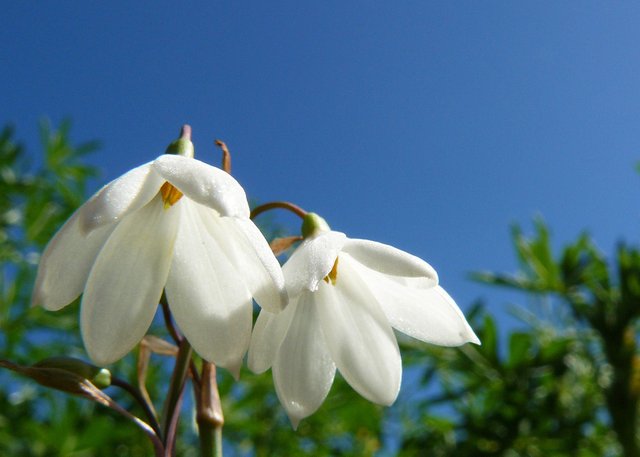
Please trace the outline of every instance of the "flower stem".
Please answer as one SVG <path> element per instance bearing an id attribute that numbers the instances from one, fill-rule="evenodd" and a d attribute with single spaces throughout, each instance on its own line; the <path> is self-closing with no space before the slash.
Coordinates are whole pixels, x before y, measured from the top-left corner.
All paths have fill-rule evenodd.
<path id="1" fill-rule="evenodd" d="M 250 218 L 253 219 L 262 213 L 269 210 L 278 208 L 285 209 L 289 210 L 297 215 L 301 218 L 304 218 L 307 212 L 298 206 L 292 203 L 288 202 L 280 201 L 276 201 L 257 206 L 251 211 Z"/>
<path id="2" fill-rule="evenodd" d="M 154 413 L 150 406 L 140 391 L 140 390 L 120 378 L 112 376 L 111 385 L 116 386 L 121 388 L 130 394 L 142 408 L 148 420 L 148 422 L 151 427 L 158 436 L 161 436 L 161 430 Z"/>
<path id="3" fill-rule="evenodd" d="M 182 339 L 180 343 L 175 365 L 170 384 L 166 402 L 165 402 L 161 424 L 163 425 L 165 447 L 172 448 L 175 440 L 175 435 L 177 430 L 176 423 L 179 413 L 185 382 L 188 375 L 192 352 L 192 348 L 186 339 Z"/>
<path id="4" fill-rule="evenodd" d="M 166 293 L 163 291 L 160 301 L 161 306 L 166 327 L 169 333 L 176 344 L 178 345 L 182 342 L 182 337 L 179 333 L 174 324 L 166 297 Z"/>
<path id="5" fill-rule="evenodd" d="M 201 454 L 202 457 L 223 457 L 222 442 L 222 428 L 224 423 L 224 419 L 218 389 L 216 378 L 216 368 L 214 364 L 204 361 L 203 366 L 197 406 L 197 421 L 199 430 Z"/>
<path id="6" fill-rule="evenodd" d="M 168 331 L 175 343 L 179 346 L 184 338 L 175 326 L 173 320 L 166 297 L 165 293 L 163 292 L 160 302 L 162 310 L 164 320 Z M 189 366 L 191 376 L 195 383 L 199 383 L 199 375 L 195 364 L 193 360 L 191 360 Z"/>
<path id="7" fill-rule="evenodd" d="M 135 416 L 105 395 L 106 399 L 104 404 L 118 412 L 125 417 L 131 420 L 147 434 L 153 446 L 156 457 L 165 457 L 166 453 L 165 448 L 159 437 L 152 427 L 142 420 Z"/>

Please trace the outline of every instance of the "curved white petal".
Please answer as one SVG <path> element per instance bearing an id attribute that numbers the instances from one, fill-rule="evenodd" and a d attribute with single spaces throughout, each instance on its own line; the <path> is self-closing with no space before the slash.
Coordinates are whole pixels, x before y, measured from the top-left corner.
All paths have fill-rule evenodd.
<path id="1" fill-rule="evenodd" d="M 282 269 L 261 232 L 250 219 L 233 217 L 220 217 L 207 207 L 199 206 L 199 212 L 209 233 L 215 238 L 226 256 L 241 274 L 241 278 L 259 305 L 270 312 L 278 312 L 284 308 L 288 301 Z"/>
<path id="2" fill-rule="evenodd" d="M 479 340 L 467 322 L 463 314 L 454 301 L 442 287 L 438 286 L 427 289 L 418 289 L 402 283 L 398 278 L 385 275 L 352 261 L 354 268 L 366 283 L 380 305 L 393 327 L 408 335 L 429 343 L 445 346 L 458 346 L 468 342 L 480 344 Z"/>
<path id="3" fill-rule="evenodd" d="M 196 159 L 169 154 L 165 154 L 156 159 L 152 164 L 153 169 L 157 171 L 161 176 L 181 191 L 187 197 L 201 204 L 214 209 L 224 216 L 249 217 L 250 212 L 245 192 L 238 182 L 230 174 Z"/>
<path id="4" fill-rule="evenodd" d="M 360 263 L 378 272 L 390 275 L 404 277 L 410 280 L 413 287 L 426 288 L 432 287 L 438 284 L 438 277 L 436 272 L 430 265 L 420 258 L 406 252 L 385 244 L 367 240 L 355 239 L 348 239 L 343 248 L 343 251 L 349 254 Z"/>
<path id="5" fill-rule="evenodd" d="M 312 292 L 308 291 L 302 293 L 292 320 L 285 338 L 280 347 L 273 365 L 273 375 L 275 388 L 281 403 L 285 408 L 295 430 L 300 420 L 312 414 L 319 408 L 326 397 L 333 382 L 336 367 L 326 346 L 320 325 L 318 313 L 318 306 L 312 301 Z"/>
<path id="6" fill-rule="evenodd" d="M 32 300 L 32 305 L 41 305 L 45 308 L 53 311 L 58 310 L 69 304 L 82 293 L 91 268 L 102 246 L 113 230 L 116 224 L 106 224 L 85 235 L 80 227 L 81 206 L 60 229 L 47 245 L 40 260 Z"/>
<path id="7" fill-rule="evenodd" d="M 164 181 L 160 176 L 151 169 L 151 161 L 131 170 L 106 185 L 86 202 L 81 209 L 81 229 L 87 233 L 96 228 L 109 223 L 120 220 L 127 214 L 147 204 L 159 191 Z"/>
<path id="8" fill-rule="evenodd" d="M 295 297 L 305 289 L 312 291 L 317 290 L 320 283 L 329 273 L 333 267 L 337 257 L 347 238 L 342 232 L 328 231 L 312 238 L 305 239 L 296 249 L 282 268 L 284 274 L 287 290 L 290 298 Z"/>
<path id="9" fill-rule="evenodd" d="M 326 343 L 338 369 L 347 381 L 356 391 L 369 400 L 384 405 L 390 405 L 396 398 L 400 387 L 402 370 L 400 353 L 394 333 L 386 317 L 364 283 L 350 265 L 354 261 L 347 256 L 340 256 L 336 284 L 321 283 L 314 295 Z"/>
<path id="10" fill-rule="evenodd" d="M 217 242 L 207 231 L 197 208 L 198 204 L 186 199 L 179 204 L 180 216 L 180 225 L 176 239 L 173 260 L 166 286 L 166 293 L 169 305 L 178 325 L 194 349 L 205 359 L 230 370 L 237 378 L 245 352 L 249 345 L 252 321 L 252 301 L 251 296 L 241 279 L 241 272 L 236 271 L 222 252 Z"/>
<path id="11" fill-rule="evenodd" d="M 247 361 L 249 369 L 258 374 L 263 373 L 271 367 L 282 342 L 286 335 L 297 306 L 297 301 L 291 301 L 284 311 L 274 314 L 262 309 L 255 324 L 251 338 Z"/>
<path id="12" fill-rule="evenodd" d="M 164 211 L 162 200 L 158 194 L 149 204 L 125 217 L 118 225 L 102 248 L 89 275 L 81 304 L 81 327 L 84 344 L 91 359 L 98 365 L 105 365 L 120 359 L 141 340 L 153 319 L 170 268 L 178 219 L 174 206 Z"/>

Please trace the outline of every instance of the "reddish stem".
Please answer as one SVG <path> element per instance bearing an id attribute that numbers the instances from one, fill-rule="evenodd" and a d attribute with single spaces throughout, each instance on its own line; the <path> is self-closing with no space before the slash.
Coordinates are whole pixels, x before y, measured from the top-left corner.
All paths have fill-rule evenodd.
<path id="1" fill-rule="evenodd" d="M 280 201 L 275 201 L 277 202 L 272 202 L 261 205 L 258 206 L 251 211 L 250 218 L 253 219 L 264 212 L 270 210 L 278 208 L 285 209 L 289 210 L 297 215 L 301 218 L 304 218 L 306 216 L 307 212 L 298 206 L 292 203 L 288 202 Z"/>

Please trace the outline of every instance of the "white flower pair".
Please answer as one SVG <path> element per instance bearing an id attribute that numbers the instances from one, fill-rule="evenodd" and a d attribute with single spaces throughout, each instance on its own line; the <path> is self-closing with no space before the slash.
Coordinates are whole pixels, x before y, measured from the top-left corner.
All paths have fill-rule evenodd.
<path id="1" fill-rule="evenodd" d="M 261 233 L 249 218 L 249 209 L 243 188 L 228 173 L 194 159 L 191 148 L 184 156 L 166 154 L 113 180 L 79 208 L 49 243 L 40 261 L 33 301 L 49 310 L 59 310 L 81 295 L 81 332 L 89 357 L 100 366 L 124 357 L 143 337 L 151 323 L 164 288 L 175 321 L 196 351 L 204 358 L 237 374 L 249 347 L 248 367 L 260 373 L 272 367 L 276 391 L 294 425 L 317 409 L 327 396 L 337 368 L 356 391 L 373 402 L 390 405 L 399 393 L 402 369 L 399 350 L 392 327 L 413 337 L 435 344 L 455 346 L 469 342 L 480 343 L 455 303 L 439 285 L 435 271 L 423 260 L 384 244 L 347 238 L 343 233 L 331 231 L 321 218 L 309 212 L 305 238 L 281 269 Z M 252 336 L 252 296 L 262 308 Z"/>

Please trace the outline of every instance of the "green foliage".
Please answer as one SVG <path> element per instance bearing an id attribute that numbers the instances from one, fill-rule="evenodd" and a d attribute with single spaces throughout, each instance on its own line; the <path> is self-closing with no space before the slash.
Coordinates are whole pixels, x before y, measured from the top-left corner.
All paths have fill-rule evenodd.
<path id="1" fill-rule="evenodd" d="M 640 451 L 638 440 L 638 397 L 640 393 L 640 360 L 637 353 L 638 321 L 640 314 L 640 252 L 635 248 L 620 244 L 611 265 L 587 235 L 580 236 L 576 241 L 563 248 L 558 256 L 553 256 L 548 227 L 540 220 L 536 220 L 534 236 L 528 238 L 517 226 L 513 231 L 513 238 L 521 268 L 516 275 L 478 273 L 475 278 L 489 284 L 506 287 L 530 294 L 542 301 L 550 301 L 557 314 L 568 308 L 572 317 L 559 328 L 546 323 L 532 326 L 528 331 L 511 334 L 507 345 L 508 352 L 502 359 L 496 351 L 495 327 L 487 317 L 479 336 L 485 344 L 482 348 L 462 348 L 473 364 L 441 367 L 457 374 L 464 373 L 462 385 L 475 402 L 478 396 L 490 395 L 496 411 L 519 411 L 517 433 L 513 433 L 515 425 L 506 417 L 496 416 L 493 409 L 484 409 L 481 414 L 487 428 L 480 434 L 485 440 L 491 430 L 504 432 L 493 440 L 494 452 L 503 453 L 505 448 L 517 455 L 564 455 L 571 446 L 582 455 L 613 455 L 638 456 Z M 472 410 L 463 409 L 462 419 L 467 433 L 476 427 L 468 416 Z M 485 384 L 476 378 L 477 369 L 492 369 L 484 374 Z M 437 358 L 439 366 L 446 357 L 440 353 Z M 532 431 L 534 440 L 523 439 Z M 459 355 L 455 355 L 452 364 L 459 363 Z M 497 417 L 499 422 L 490 424 Z"/>
<path id="2" fill-rule="evenodd" d="M 460 349 L 437 348 L 419 344 L 407 345 L 406 352 L 429 353 L 435 361 L 443 392 L 439 395 L 428 397 L 406 414 L 412 413 L 418 417 L 404 433 L 401 456 L 420 455 L 422 449 L 434 450 L 433 455 L 479 456 L 502 455 L 543 456 L 565 456 L 571 450 L 580 450 L 582 456 L 606 456 L 606 451 L 616 449 L 614 441 L 598 414 L 604 404 L 597 376 L 588 353 L 589 340 L 576 332 L 560 335 L 548 328 L 537 328 L 510 333 L 506 344 L 501 344 L 494 319 L 483 312 L 483 323 L 475 326 L 483 346 L 466 346 Z M 434 407 L 440 404 L 448 405 L 447 415 L 439 416 L 434 413 Z"/>

